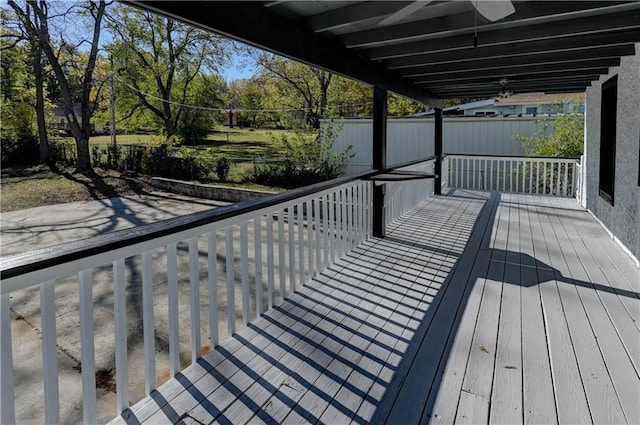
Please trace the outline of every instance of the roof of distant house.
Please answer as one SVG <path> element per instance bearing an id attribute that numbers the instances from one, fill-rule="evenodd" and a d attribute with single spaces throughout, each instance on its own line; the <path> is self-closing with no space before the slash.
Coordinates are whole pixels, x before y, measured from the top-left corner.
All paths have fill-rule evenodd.
<path id="1" fill-rule="evenodd" d="M 496 103 L 503 104 L 522 104 L 526 103 L 545 104 L 550 104 L 563 102 L 564 103 L 574 101 L 584 101 L 584 93 L 549 94 L 541 93 L 526 93 L 524 94 L 515 94 L 505 98 L 496 98 Z"/>

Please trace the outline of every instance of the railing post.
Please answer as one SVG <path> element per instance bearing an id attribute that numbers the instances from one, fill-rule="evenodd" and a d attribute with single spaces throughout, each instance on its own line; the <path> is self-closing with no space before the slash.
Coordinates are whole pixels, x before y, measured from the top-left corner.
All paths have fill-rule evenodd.
<path id="1" fill-rule="evenodd" d="M 374 169 L 381 170 L 386 169 L 386 154 L 387 142 L 386 138 L 387 130 L 387 90 L 378 87 L 374 87 L 373 122 L 373 159 L 372 164 Z M 374 184 L 373 197 L 373 214 L 372 233 L 374 237 L 383 238 L 385 234 L 384 199 L 386 184 Z"/>
<path id="2" fill-rule="evenodd" d="M 441 195 L 442 178 L 443 132 L 443 123 L 442 108 L 435 108 L 434 133 L 434 149 L 435 161 L 434 172 L 435 176 L 434 185 L 434 195 Z"/>

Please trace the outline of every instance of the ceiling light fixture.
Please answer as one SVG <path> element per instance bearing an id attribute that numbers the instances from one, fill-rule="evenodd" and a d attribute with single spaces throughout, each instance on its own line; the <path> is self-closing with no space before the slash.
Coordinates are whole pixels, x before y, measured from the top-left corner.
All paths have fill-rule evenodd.
<path id="1" fill-rule="evenodd" d="M 501 84 L 501 88 L 498 92 L 498 97 L 503 98 L 507 98 L 513 94 L 513 92 L 509 90 L 507 90 L 507 86 L 509 82 L 509 78 L 501 78 L 499 81 L 500 86 Z"/>

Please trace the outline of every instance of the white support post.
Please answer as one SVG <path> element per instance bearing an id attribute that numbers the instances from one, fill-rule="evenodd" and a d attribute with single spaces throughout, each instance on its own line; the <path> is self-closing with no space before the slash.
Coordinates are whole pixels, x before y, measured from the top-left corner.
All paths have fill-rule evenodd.
<path id="1" fill-rule="evenodd" d="M 155 325 L 153 306 L 153 282 L 152 255 L 152 251 L 145 251 L 142 255 L 143 266 L 142 281 L 143 307 L 143 333 L 145 365 L 145 394 L 148 395 L 156 388 L 156 374 L 155 351 L 155 333 L 154 329 Z"/>
<path id="2" fill-rule="evenodd" d="M 197 236 L 189 239 L 189 264 L 190 286 L 190 301 L 191 307 L 190 311 L 191 331 L 191 348 L 192 354 L 191 358 L 192 364 L 196 363 L 197 358 L 199 358 L 202 345 L 201 343 L 200 326 L 201 317 L 200 312 L 200 307 L 199 268 L 200 270 L 199 261 L 198 240 Z"/>
<path id="3" fill-rule="evenodd" d="M 210 341 L 211 349 L 215 348 L 219 343 L 218 305 L 217 276 L 217 234 L 216 230 L 212 230 L 207 237 L 208 251 L 207 255 L 208 263 L 208 279 L 209 301 L 209 315 Z"/>
<path id="4" fill-rule="evenodd" d="M 55 305 L 55 293 L 54 288 L 55 282 L 52 280 L 41 284 L 40 292 L 41 316 L 44 386 L 45 423 L 50 424 L 55 424 L 59 423 L 59 395 L 56 328 Z"/>
<path id="5" fill-rule="evenodd" d="M 169 243 L 166 248 L 167 256 L 168 304 L 169 341 L 169 359 L 170 373 L 173 378 L 180 370 L 180 356 L 179 333 L 179 320 L 178 297 L 177 272 L 177 247 L 176 243 Z"/>
<path id="6" fill-rule="evenodd" d="M 10 293 L 0 295 L 0 423 L 5 424 L 11 424 L 15 423 L 15 411 L 14 390 L 12 350 L 11 327 Z"/>
<path id="7" fill-rule="evenodd" d="M 126 319 L 126 292 L 125 265 L 124 258 L 113 262 L 114 294 L 115 350 L 116 384 L 116 394 L 117 410 L 118 414 L 122 413 L 125 409 L 129 407 L 128 386 L 127 330 Z"/>
<path id="8" fill-rule="evenodd" d="M 96 391 L 95 372 L 94 324 L 93 313 L 93 282 L 91 269 L 79 272 L 79 297 L 80 327 L 82 378 L 83 418 L 83 423 L 88 424 L 97 423 Z"/>

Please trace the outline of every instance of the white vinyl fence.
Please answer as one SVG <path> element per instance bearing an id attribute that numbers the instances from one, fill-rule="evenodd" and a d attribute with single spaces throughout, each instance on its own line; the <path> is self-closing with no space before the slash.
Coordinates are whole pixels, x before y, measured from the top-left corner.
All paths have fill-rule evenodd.
<path id="1" fill-rule="evenodd" d="M 539 128 L 536 124 L 540 118 L 530 117 L 443 117 L 443 151 L 447 153 L 524 156 L 525 152 L 521 142 L 514 139 L 514 135 L 533 136 Z M 387 119 L 387 164 L 391 166 L 434 155 L 434 118 L 421 118 L 417 119 Z M 370 169 L 372 165 L 372 119 L 346 119 L 333 121 L 334 125 L 341 128 L 333 147 L 334 152 L 339 153 L 352 146 L 354 157 L 348 160 L 346 174 L 350 175 Z"/>

